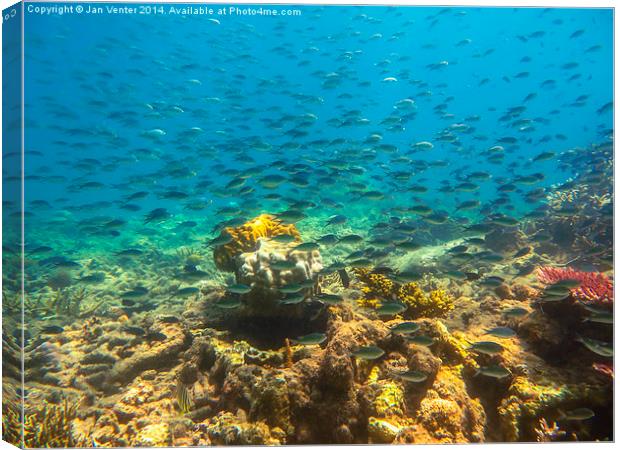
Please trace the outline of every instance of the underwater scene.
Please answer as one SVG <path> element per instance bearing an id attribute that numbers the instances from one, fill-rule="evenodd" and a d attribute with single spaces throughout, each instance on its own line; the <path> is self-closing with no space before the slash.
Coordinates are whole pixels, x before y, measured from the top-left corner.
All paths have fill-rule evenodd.
<path id="1" fill-rule="evenodd" d="M 21 211 L 20 147 L 3 145 L 3 440 L 26 447 L 133 447 L 231 445 L 613 441 L 613 9 L 166 4 L 84 3 L 81 12 L 59 3 L 24 3 L 24 207 Z M 19 108 L 13 108 L 9 126 L 17 128 Z"/>

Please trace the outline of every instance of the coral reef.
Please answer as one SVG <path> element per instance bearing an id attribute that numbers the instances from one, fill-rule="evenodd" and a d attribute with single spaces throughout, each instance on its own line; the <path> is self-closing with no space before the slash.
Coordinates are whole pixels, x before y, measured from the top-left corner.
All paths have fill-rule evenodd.
<path id="1" fill-rule="evenodd" d="M 518 229 L 507 229 L 504 227 L 499 227 L 494 229 L 485 235 L 485 240 L 486 248 L 495 252 L 515 252 L 524 246 L 527 242 L 526 237 L 523 232 Z"/>
<path id="2" fill-rule="evenodd" d="M 69 321 L 75 319 L 82 319 L 90 317 L 97 312 L 103 307 L 103 303 L 97 300 L 93 301 L 87 290 L 83 287 L 55 284 L 50 286 L 45 290 L 33 295 L 28 295 L 24 297 L 23 308 L 26 316 L 34 318 L 50 316 L 55 316 L 62 321 Z M 17 293 L 10 294 L 3 290 L 3 308 L 8 312 L 21 314 L 21 296 Z"/>
<path id="3" fill-rule="evenodd" d="M 326 8 L 314 6 L 167 6 L 88 9 L 83 17 L 58 17 L 62 11 L 45 6 L 4 23 L 7 38 L 14 25 L 30 51 L 5 40 L 5 50 L 17 50 L 27 71 L 6 86 L 3 168 L 3 438 L 22 447 L 190 448 L 231 445 L 295 445 L 442 444 L 502 442 L 617 441 L 614 425 L 614 193 L 615 107 L 612 62 L 615 10 L 608 8 L 478 8 L 466 6 L 407 8 L 395 5 Z"/>
<path id="4" fill-rule="evenodd" d="M 575 340 L 575 333 L 598 339 L 608 325 L 585 322 L 586 310 L 576 301 L 538 305 L 537 291 L 528 286 L 535 275 L 522 279 L 522 284 L 490 289 L 483 295 L 468 291 L 455 299 L 429 276 L 419 282 L 402 284 L 381 273 L 355 268 L 356 278 L 346 288 L 340 277 L 323 268 L 319 251 L 295 251 L 297 243 L 260 236 L 251 250 L 238 253 L 229 260 L 236 268 L 237 282 L 253 288 L 240 296 L 242 305 L 234 314 L 217 308 L 217 301 L 227 294 L 216 279 L 201 282 L 198 294 L 172 301 L 169 296 L 177 287 L 157 286 L 170 299 L 145 310 L 127 302 L 74 322 L 47 336 L 43 344 L 38 336 L 27 346 L 26 359 L 28 388 L 55 405 L 67 392 L 70 404 L 79 405 L 77 411 L 64 416 L 69 425 L 54 426 L 62 440 L 73 439 L 73 445 L 114 447 L 144 446 L 273 445 L 288 444 L 447 443 L 584 439 L 601 439 L 607 436 L 590 423 L 575 425 L 562 420 L 561 412 L 589 406 L 606 425 L 611 385 L 609 359 L 599 357 Z M 280 287 L 304 283 L 304 306 L 314 306 L 316 314 L 272 322 L 281 310 L 297 306 L 280 304 Z M 500 340 L 504 352 L 492 356 L 472 351 L 474 341 L 496 340 L 486 335 L 490 327 L 511 326 L 516 336 Z M 392 300 L 408 306 L 400 315 L 379 318 L 374 310 Z M 384 353 L 376 359 L 364 360 L 353 355 L 360 346 L 376 346 Z M 190 250 L 171 256 L 178 264 L 193 265 L 200 262 Z M 338 293 L 339 301 L 329 305 L 313 300 L 317 291 Z M 314 332 L 325 336 L 321 344 L 301 345 L 298 337 Z M 404 320 L 415 321 L 416 331 L 408 335 L 392 332 Z M 504 309 L 525 306 L 523 318 L 506 318 Z M 502 367 L 509 375 L 484 375 L 483 368 Z M 6 410 L 5 425 L 19 416 Z M 274 269 L 271 265 L 280 261 L 291 269 Z M 26 416 L 34 415 L 36 399 L 31 403 Z M 120 292 L 131 290 L 135 284 L 124 283 Z M 61 410 L 50 410 L 55 418 Z M 13 338 L 5 336 L 7 346 Z"/>
<path id="5" fill-rule="evenodd" d="M 116 358 L 100 358 L 93 360 L 92 355 L 87 359 L 82 359 L 83 364 L 99 363 L 108 360 L 114 364 L 106 375 L 109 383 L 126 383 L 147 369 L 158 369 L 174 362 L 180 353 L 191 345 L 191 335 L 178 323 L 168 324 L 159 322 L 151 331 L 152 335 L 156 335 L 157 339 L 149 342 L 144 342 L 134 347 L 131 354 L 116 362 Z"/>
<path id="6" fill-rule="evenodd" d="M 218 415 L 210 419 L 207 423 L 199 424 L 197 429 L 207 436 L 211 445 L 276 445 L 284 443 L 279 440 L 279 433 L 270 429 L 264 422 L 248 422 L 229 412 L 220 412 Z"/>
<path id="7" fill-rule="evenodd" d="M 279 302 L 284 296 L 280 289 L 310 281 L 314 285 L 301 289 L 302 293 L 307 296 L 311 295 L 319 273 L 323 267 L 321 256 L 318 250 L 306 251 L 296 251 L 294 243 L 281 243 L 268 239 L 261 239 L 256 250 L 252 252 L 245 252 L 235 257 L 236 281 L 252 287 L 251 292 L 243 296 L 244 305 L 249 309 L 253 315 L 259 314 L 266 315 L 273 313 Z"/>
<path id="8" fill-rule="evenodd" d="M 537 273 L 538 278 L 540 282 L 550 285 L 565 280 L 575 280 L 579 282 L 579 286 L 571 289 L 571 293 L 578 299 L 583 302 L 591 304 L 605 305 L 609 305 L 613 303 L 613 283 L 604 273 L 590 272 L 584 272 L 570 268 L 543 267 L 539 267 Z"/>
<path id="9" fill-rule="evenodd" d="M 584 382 L 572 384 L 565 384 L 559 383 L 555 380 L 546 380 L 545 384 L 536 384 L 526 376 L 515 376 L 506 396 L 500 403 L 498 408 L 499 424 L 506 441 L 534 441 L 538 439 L 537 432 L 541 418 L 559 418 L 559 410 L 569 410 L 577 405 L 583 404 L 596 405 L 605 405 L 609 400 L 606 396 L 610 394 L 606 389 L 599 387 L 594 388 Z"/>
<path id="10" fill-rule="evenodd" d="M 21 406 L 17 401 L 17 396 L 15 392 L 11 393 L 8 388 L 11 384 L 18 385 L 15 381 L 13 384 L 11 378 L 4 378 L 3 381 L 2 424 L 2 440 L 18 447 L 23 447 L 22 435 Z"/>
<path id="11" fill-rule="evenodd" d="M 414 287 L 414 282 L 403 286 L 399 289 L 398 298 L 402 299 L 403 303 L 407 306 L 410 317 L 432 317 L 441 316 L 454 309 L 454 298 L 444 290 L 440 289 L 431 290 L 427 295 L 417 286 Z"/>
<path id="12" fill-rule="evenodd" d="M 26 414 L 24 419 L 23 438 L 23 444 L 25 448 L 40 448 L 44 447 L 53 448 L 90 447 L 91 443 L 87 438 L 76 433 L 73 426 L 73 421 L 77 416 L 77 404 L 71 404 L 66 400 L 60 405 L 54 405 L 47 403 L 37 408 L 34 412 Z M 16 413 L 9 413 L 8 423 L 3 421 L 3 425 L 10 429 L 19 430 L 21 426 L 18 420 L 19 412 Z M 20 442 L 19 438 L 15 441 L 8 442 Z"/>
<path id="13" fill-rule="evenodd" d="M 151 424 L 146 426 L 138 432 L 133 445 L 140 447 L 156 447 L 171 446 L 171 439 L 169 427 L 168 423 L 161 423 L 159 424 Z"/>
<path id="14" fill-rule="evenodd" d="M 486 421 L 485 411 L 479 401 L 468 396 L 466 387 L 460 373 L 460 367 L 443 367 L 438 374 L 435 382 L 422 401 L 417 416 L 418 421 L 427 431 L 436 442 L 447 442 L 451 443 L 464 442 L 482 442 L 484 438 L 484 428 Z"/>
<path id="15" fill-rule="evenodd" d="M 105 318 L 79 322 L 62 334 L 51 337 L 46 351 L 62 355 L 53 388 L 79 389 L 86 394 L 80 402 L 79 417 L 70 410 L 62 439 L 75 439 L 74 445 L 102 446 L 255 445 L 339 443 L 443 443 L 553 439 L 553 429 L 546 434 L 539 425 L 542 419 L 558 422 L 569 433 L 580 433 L 565 427 L 558 416 L 558 409 L 569 410 L 584 405 L 605 408 L 610 384 L 607 377 L 592 369 L 584 383 L 562 378 L 562 371 L 551 372 L 552 381 L 519 370 L 519 347 L 506 345 L 515 355 L 490 356 L 474 354 L 469 348 L 474 337 L 463 332 L 449 330 L 444 322 L 433 318 L 418 319 L 419 333 L 431 339 L 431 345 L 419 345 L 389 330 L 401 320 L 381 321 L 344 302 L 326 308 L 325 342 L 319 345 L 295 345 L 282 339 L 279 347 L 259 349 L 228 330 L 222 331 L 206 327 L 194 310 L 176 315 L 169 308 L 155 319 L 144 313 L 123 321 Z M 476 374 L 480 366 L 501 363 L 517 376 L 499 382 Z M 380 359 L 365 361 L 352 356 L 359 345 L 376 345 L 386 352 Z M 413 370 L 422 375 L 418 382 L 408 381 L 397 374 Z M 39 349 L 37 359 L 31 359 L 31 373 L 48 355 Z M 542 360 L 529 360 L 529 365 L 537 369 Z M 84 327 L 101 330 L 96 333 L 85 333 Z M 39 375 L 40 383 L 52 382 Z M 130 335 L 142 329 L 143 336 Z"/>
<path id="16" fill-rule="evenodd" d="M 538 251 L 553 256 L 553 261 L 543 262 L 549 264 L 559 260 L 570 261 L 574 260 L 586 267 L 593 266 L 600 270 L 607 270 L 612 267 L 613 231 L 613 168 L 609 142 L 580 149 L 572 149 L 562 154 L 560 160 L 569 167 L 580 167 L 577 176 L 547 190 L 546 203 L 542 210 L 544 214 L 538 219 L 527 225 L 524 231 L 541 235 L 548 235 L 550 239 L 539 246 Z M 586 166 L 583 161 L 590 161 Z"/>
<path id="17" fill-rule="evenodd" d="M 364 294 L 364 298 L 358 301 L 358 305 L 368 307 L 378 306 L 384 301 L 399 301 L 407 307 L 404 316 L 409 318 L 428 317 L 436 317 L 441 316 L 454 309 L 454 298 L 443 289 L 435 289 L 426 294 L 417 283 L 413 282 L 400 285 L 391 280 L 383 274 L 373 273 L 367 269 L 355 268 L 354 272 L 358 278 L 364 285 L 361 290 Z"/>
<path id="18" fill-rule="evenodd" d="M 539 427 L 535 430 L 536 434 L 536 438 L 537 442 L 551 442 L 564 440 L 566 436 L 566 432 L 561 430 L 558 425 L 554 421 L 550 426 L 544 418 L 539 421 Z"/>
<path id="19" fill-rule="evenodd" d="M 436 342 L 436 351 L 437 355 L 447 362 L 454 365 L 461 365 L 472 374 L 478 367 L 474 358 L 474 354 L 467 349 L 471 346 L 464 336 L 462 332 L 455 332 L 451 333 L 448 329 L 445 324 L 438 320 L 427 323 L 424 327 L 426 329 L 429 336 L 433 337 Z"/>
<path id="20" fill-rule="evenodd" d="M 213 255 L 215 263 L 218 269 L 226 271 L 234 271 L 236 268 L 233 261 L 236 256 L 242 253 L 255 251 L 260 238 L 270 238 L 281 235 L 289 235 L 294 237 L 296 241 L 301 241 L 301 237 L 294 224 L 285 224 L 274 216 L 266 214 L 263 214 L 238 227 L 226 227 L 219 236 L 231 241 L 219 246 L 214 249 Z"/>

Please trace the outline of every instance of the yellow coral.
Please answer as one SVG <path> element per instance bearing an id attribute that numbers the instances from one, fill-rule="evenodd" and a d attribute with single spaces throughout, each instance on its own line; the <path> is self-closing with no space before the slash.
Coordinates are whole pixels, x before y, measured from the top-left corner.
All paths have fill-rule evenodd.
<path id="1" fill-rule="evenodd" d="M 451 443 L 479 442 L 483 439 L 486 420 L 485 412 L 480 401 L 468 395 L 466 386 L 459 366 L 453 367 L 442 366 L 437 374 L 432 388 L 427 391 L 418 408 L 416 419 L 418 423 L 424 427 L 432 438 L 432 442 Z"/>
<path id="2" fill-rule="evenodd" d="M 413 317 L 434 317 L 443 315 L 454 308 L 454 298 L 443 290 L 432 290 L 427 296 L 422 290 L 417 283 L 409 283 L 400 287 L 397 296 L 399 300 L 407 306 L 409 315 Z"/>
<path id="3" fill-rule="evenodd" d="M 214 260 L 218 269 L 226 271 L 233 271 L 232 261 L 234 257 L 242 253 L 256 250 L 259 238 L 271 238 L 280 235 L 289 235 L 294 237 L 296 241 L 301 241 L 301 237 L 294 224 L 284 224 L 278 219 L 273 216 L 266 214 L 262 214 L 238 227 L 227 227 L 221 232 L 220 236 L 230 236 L 233 240 L 227 244 L 215 248 L 214 253 Z"/>
<path id="4" fill-rule="evenodd" d="M 440 316 L 454 309 L 454 298 L 443 290 L 433 290 L 426 294 L 417 283 L 408 283 L 401 285 L 395 283 L 390 280 L 384 275 L 371 272 L 367 269 L 356 268 L 354 272 L 360 281 L 366 285 L 361 289 L 365 296 L 357 301 L 360 306 L 366 307 L 377 308 L 381 303 L 381 299 L 390 301 L 397 300 L 406 305 L 407 309 L 405 315 L 410 318 L 427 317 L 433 317 Z"/>
<path id="5" fill-rule="evenodd" d="M 367 383 L 368 384 L 376 383 L 379 379 L 380 373 L 380 367 L 378 366 L 374 366 L 371 370 L 368 376 Z"/>
<path id="6" fill-rule="evenodd" d="M 16 405 L 11 404 L 7 401 L 3 401 L 2 410 L 2 439 L 7 442 L 17 447 L 25 448 L 21 437 L 21 413 L 20 408 Z"/>
<path id="7" fill-rule="evenodd" d="M 377 309 L 381 304 L 381 300 L 377 298 L 371 297 L 362 297 L 358 299 L 357 298 L 356 302 L 359 307 L 373 309 Z"/>
<path id="8" fill-rule="evenodd" d="M 403 389 L 401 385 L 393 381 L 385 381 L 382 385 L 378 394 L 373 403 L 374 410 L 379 417 L 404 416 L 404 411 L 405 397 Z"/>
<path id="9" fill-rule="evenodd" d="M 537 384 L 526 376 L 515 376 L 509 389 L 508 394 L 500 403 L 498 408 L 499 426 L 503 433 L 503 439 L 508 442 L 528 440 L 533 439 L 542 414 L 551 409 L 565 409 L 574 403 L 588 404 L 592 406 L 606 404 L 608 391 L 584 383 L 574 384 L 557 384 L 557 380 L 547 380 L 545 384 Z"/>
<path id="10" fill-rule="evenodd" d="M 455 441 L 455 437 L 459 434 L 461 426 L 462 412 L 455 400 L 439 398 L 426 398 L 421 402 L 418 414 L 423 425 L 438 439 L 447 438 L 449 443 Z"/>
<path id="11" fill-rule="evenodd" d="M 159 423 L 149 424 L 139 431 L 135 439 L 134 445 L 141 447 L 162 447 L 171 445 L 171 436 L 168 424 L 163 422 Z"/>
<path id="12" fill-rule="evenodd" d="M 463 333 L 458 331 L 451 333 L 445 325 L 441 321 L 437 320 L 431 324 L 431 335 L 435 340 L 436 344 L 435 349 L 437 355 L 450 364 L 453 364 L 459 372 L 465 369 L 465 373 L 472 374 L 479 368 L 475 358 L 476 354 L 469 350 L 470 344 Z"/>
<path id="13" fill-rule="evenodd" d="M 391 444 L 400 432 L 402 428 L 396 424 L 384 419 L 378 419 L 374 417 L 370 417 L 368 421 L 368 434 L 370 439 L 370 443 L 383 444 Z"/>
<path id="14" fill-rule="evenodd" d="M 26 448 L 79 447 L 86 447 L 91 445 L 88 439 L 75 433 L 73 429 L 73 421 L 77 416 L 77 405 L 70 405 L 66 398 L 62 405 L 51 405 L 47 402 L 34 413 L 25 415 L 23 442 Z"/>
<path id="15" fill-rule="evenodd" d="M 368 285 L 361 290 L 366 294 L 373 293 L 377 296 L 385 298 L 389 297 L 394 290 L 395 286 L 393 282 L 383 275 L 374 273 L 370 273 L 368 269 L 356 269 L 356 274 Z"/>
<path id="16" fill-rule="evenodd" d="M 435 305 L 434 308 L 441 311 L 446 312 L 450 311 L 454 309 L 454 298 L 448 293 L 442 289 L 431 290 L 429 294 L 431 304 Z"/>

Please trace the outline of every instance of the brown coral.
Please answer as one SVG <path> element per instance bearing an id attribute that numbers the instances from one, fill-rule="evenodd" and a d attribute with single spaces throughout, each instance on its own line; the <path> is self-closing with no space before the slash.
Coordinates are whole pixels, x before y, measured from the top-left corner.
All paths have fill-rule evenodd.
<path id="1" fill-rule="evenodd" d="M 556 378 L 547 380 L 546 379 L 534 380 L 530 377 L 522 376 L 516 376 L 512 382 L 506 397 L 501 401 L 498 408 L 499 422 L 499 427 L 503 434 L 503 440 L 507 442 L 522 441 L 533 441 L 537 439 L 539 421 L 547 414 L 556 414 L 560 410 L 569 410 L 577 405 L 587 404 L 594 408 L 609 402 L 609 392 L 603 387 L 597 387 L 584 383 L 566 384 L 559 382 Z M 605 420 L 601 416 L 598 420 Z"/>
<path id="2" fill-rule="evenodd" d="M 458 366 L 454 368 L 445 367 L 441 368 L 433 385 L 421 402 L 417 417 L 417 421 L 424 427 L 435 442 L 451 443 L 466 442 L 482 442 L 484 438 L 484 429 L 486 422 L 486 414 L 480 402 L 476 399 L 469 397 Z"/>
<path id="3" fill-rule="evenodd" d="M 232 241 L 224 245 L 216 247 L 213 254 L 215 263 L 218 269 L 226 271 L 234 271 L 233 261 L 234 257 L 242 253 L 256 251 L 259 238 L 270 238 L 281 235 L 289 235 L 294 237 L 296 241 L 301 241 L 301 237 L 294 224 L 283 224 L 282 221 L 271 215 L 263 214 L 255 218 L 238 227 L 227 227 L 221 232 L 220 236 L 230 236 Z"/>
<path id="4" fill-rule="evenodd" d="M 207 422 L 199 425 L 199 429 L 207 434 L 212 445 L 276 445 L 281 444 L 278 438 L 278 434 L 277 430 L 270 430 L 268 426 L 263 422 L 257 422 L 249 423 L 241 420 L 230 412 L 220 412 L 218 415 L 212 418 Z"/>

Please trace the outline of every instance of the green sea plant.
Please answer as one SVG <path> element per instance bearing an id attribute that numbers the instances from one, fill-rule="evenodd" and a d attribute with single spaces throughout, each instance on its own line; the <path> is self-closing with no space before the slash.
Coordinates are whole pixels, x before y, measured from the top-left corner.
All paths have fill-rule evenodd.
<path id="1" fill-rule="evenodd" d="M 61 317 L 70 319 L 75 318 L 83 319 L 92 316 L 103 304 L 100 302 L 90 305 L 86 305 L 87 292 L 85 288 L 81 287 L 73 289 L 62 289 L 55 291 L 51 294 L 41 295 L 31 301 L 25 309 L 26 315 L 35 316 L 44 316 L 55 315 Z"/>
<path id="2" fill-rule="evenodd" d="M 7 290 L 3 289 L 2 294 L 2 307 L 3 313 L 7 314 L 16 314 L 21 313 L 22 305 L 21 296 L 19 292 L 11 292 Z"/>

